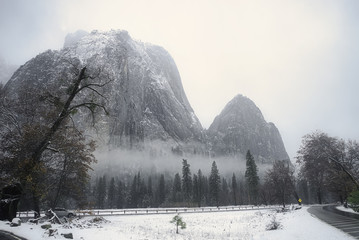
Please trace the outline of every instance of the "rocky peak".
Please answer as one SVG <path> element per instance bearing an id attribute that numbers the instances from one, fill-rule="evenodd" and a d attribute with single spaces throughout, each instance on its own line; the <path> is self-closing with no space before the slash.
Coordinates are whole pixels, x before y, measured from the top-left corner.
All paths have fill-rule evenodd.
<path id="1" fill-rule="evenodd" d="M 241 95 L 237 95 L 228 103 L 220 114 L 215 119 L 209 128 L 208 133 L 212 140 L 212 152 L 220 155 L 237 154 L 245 154 L 249 149 L 261 162 L 268 162 L 276 160 L 280 160 L 289 159 L 282 140 L 278 130 L 273 123 L 267 123 L 258 107 L 248 98 Z"/>
<path id="2" fill-rule="evenodd" d="M 70 47 L 77 43 L 80 39 L 89 34 L 87 31 L 81 30 L 79 30 L 73 33 L 70 33 L 66 35 L 64 45 L 63 47 L 65 48 Z"/>

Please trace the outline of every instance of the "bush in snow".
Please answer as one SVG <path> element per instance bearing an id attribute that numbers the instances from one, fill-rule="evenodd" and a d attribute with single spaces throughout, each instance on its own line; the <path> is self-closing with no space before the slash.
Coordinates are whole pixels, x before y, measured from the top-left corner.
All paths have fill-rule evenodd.
<path id="1" fill-rule="evenodd" d="M 281 226 L 280 222 L 277 221 L 275 216 L 273 216 L 271 222 L 266 226 L 266 230 L 276 230 L 281 228 Z"/>
<path id="2" fill-rule="evenodd" d="M 174 223 L 176 227 L 176 234 L 180 233 L 178 232 L 178 228 L 180 225 L 181 229 L 185 229 L 186 227 L 186 223 L 182 220 L 182 216 L 181 218 L 177 213 L 177 215 L 173 217 L 173 218 L 170 222 L 170 223 Z"/>
<path id="3" fill-rule="evenodd" d="M 348 198 L 348 201 L 349 205 L 354 211 L 359 212 L 359 191 L 357 190 L 358 191 L 353 191 Z"/>

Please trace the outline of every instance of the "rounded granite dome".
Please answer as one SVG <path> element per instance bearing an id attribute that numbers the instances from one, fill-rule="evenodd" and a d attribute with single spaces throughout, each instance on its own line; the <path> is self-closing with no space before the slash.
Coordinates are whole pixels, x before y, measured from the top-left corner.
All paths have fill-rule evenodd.
<path id="1" fill-rule="evenodd" d="M 253 101 L 248 98 L 241 95 L 238 95 L 229 102 L 218 116 L 214 120 L 208 130 L 208 134 L 213 138 L 212 151 L 220 155 L 233 154 L 239 153 L 244 154 L 249 150 L 255 156 L 263 162 L 272 162 L 275 160 L 285 160 L 289 159 L 288 155 L 286 152 L 282 139 L 278 130 L 273 123 L 267 123 L 264 118 L 260 110 Z"/>

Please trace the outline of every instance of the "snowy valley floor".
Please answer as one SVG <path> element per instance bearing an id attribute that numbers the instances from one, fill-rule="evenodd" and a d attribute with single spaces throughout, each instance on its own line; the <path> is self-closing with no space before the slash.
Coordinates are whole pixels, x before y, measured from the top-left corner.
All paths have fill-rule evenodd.
<path id="1" fill-rule="evenodd" d="M 307 211 L 308 206 L 301 209 L 283 213 L 278 213 L 273 210 L 257 210 L 226 212 L 194 213 L 180 214 L 187 225 L 186 229 L 180 230 L 179 234 L 175 234 L 175 226 L 170 222 L 175 214 L 148 215 L 116 216 L 104 217 L 108 221 L 91 223 L 92 216 L 76 220 L 69 224 L 70 230 L 59 225 L 51 225 L 56 231 L 54 236 L 49 237 L 48 232 L 40 227 L 41 224 L 37 225 L 25 223 L 18 227 L 10 227 L 8 223 L 4 222 L 0 222 L 0 230 L 8 231 L 31 240 L 52 239 L 65 239 L 60 233 L 72 233 L 75 240 L 96 240 L 100 239 L 113 240 L 124 239 L 122 240 L 132 239 L 136 240 L 169 239 L 183 240 L 185 239 L 202 240 L 238 239 L 279 240 L 302 239 L 320 240 L 355 239 L 310 215 Z M 275 230 L 266 230 L 267 225 L 271 223 L 274 219 L 281 224 L 281 229 Z M 88 226 L 88 228 L 79 228 L 79 226 Z"/>

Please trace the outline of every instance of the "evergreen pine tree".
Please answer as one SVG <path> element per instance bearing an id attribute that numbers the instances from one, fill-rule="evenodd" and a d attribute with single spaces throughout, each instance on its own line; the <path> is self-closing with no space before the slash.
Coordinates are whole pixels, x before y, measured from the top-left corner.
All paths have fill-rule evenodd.
<path id="1" fill-rule="evenodd" d="M 142 178 L 140 181 L 140 185 L 138 190 L 139 202 L 139 206 L 142 207 L 148 207 L 149 205 L 149 199 L 147 193 L 147 187 L 144 179 Z"/>
<path id="2" fill-rule="evenodd" d="M 209 179 L 209 192 L 212 204 L 214 204 L 218 207 L 219 206 L 219 202 L 220 186 L 221 182 L 219 172 L 215 161 L 214 160 L 212 164 L 211 173 Z"/>
<path id="3" fill-rule="evenodd" d="M 199 208 L 200 206 L 200 201 L 201 203 L 200 199 L 199 190 L 199 184 L 198 177 L 195 173 L 193 176 L 193 199 L 194 203 L 197 203 L 198 205 Z"/>
<path id="4" fill-rule="evenodd" d="M 232 177 L 232 191 L 233 203 L 236 207 L 237 203 L 237 190 L 238 192 L 237 188 L 238 189 L 236 177 L 234 172 L 233 174 Z"/>
<path id="5" fill-rule="evenodd" d="M 202 181 L 203 191 L 203 201 L 206 205 L 210 205 L 211 204 L 211 200 L 209 186 L 209 182 L 208 177 L 204 176 L 203 177 L 202 179 L 203 183 Z"/>
<path id="6" fill-rule="evenodd" d="M 125 202 L 125 187 L 123 183 L 119 179 L 117 186 L 117 190 L 116 207 L 120 209 L 124 208 Z"/>
<path id="7" fill-rule="evenodd" d="M 238 187 L 238 202 L 241 206 L 242 205 L 246 203 L 245 198 L 247 192 L 246 189 L 245 185 L 244 180 L 241 179 L 237 182 L 239 182 Z"/>
<path id="8" fill-rule="evenodd" d="M 176 227 L 176 234 L 178 234 L 179 233 L 178 228 L 179 226 L 181 229 L 185 229 L 186 227 L 186 223 L 181 219 L 183 218 L 178 215 L 180 214 L 177 214 L 177 215 L 173 217 L 173 218 L 170 222 L 170 223 L 174 223 Z"/>
<path id="9" fill-rule="evenodd" d="M 226 179 L 224 177 L 222 180 L 222 185 L 220 193 L 220 202 L 222 206 L 224 206 L 229 205 L 229 201 L 230 197 L 228 184 Z"/>
<path id="10" fill-rule="evenodd" d="M 107 207 L 109 208 L 113 208 L 115 205 L 115 197 L 116 195 L 115 180 L 113 176 L 110 181 L 110 183 L 108 191 L 108 200 Z"/>
<path id="11" fill-rule="evenodd" d="M 152 206 L 153 204 L 153 194 L 152 183 L 152 179 L 150 175 L 148 179 L 147 190 L 147 194 L 149 201 L 149 206 Z"/>
<path id="12" fill-rule="evenodd" d="M 181 202 L 182 200 L 182 194 L 181 179 L 179 173 L 176 173 L 175 175 L 173 184 L 172 189 L 172 201 L 175 202 Z"/>
<path id="13" fill-rule="evenodd" d="M 106 195 L 107 190 L 106 185 L 106 176 L 102 176 L 104 177 L 100 177 L 98 182 L 97 189 L 97 207 L 101 209 L 103 209 L 105 207 Z"/>
<path id="14" fill-rule="evenodd" d="M 248 193 L 249 203 L 252 204 L 257 204 L 258 193 L 259 183 L 258 171 L 257 166 L 252 155 L 251 154 L 249 150 L 248 149 L 246 156 L 246 169 L 245 176 L 248 189 Z"/>
<path id="15" fill-rule="evenodd" d="M 159 182 L 158 191 L 158 203 L 159 207 L 163 202 L 164 204 L 165 198 L 165 183 L 164 176 L 165 175 L 161 174 Z"/>
<path id="16" fill-rule="evenodd" d="M 192 188 L 192 181 L 190 169 L 190 163 L 189 165 L 186 159 L 183 159 L 182 165 L 183 163 L 182 172 L 182 191 L 184 198 L 185 201 L 189 202 L 191 198 Z"/>
<path id="17" fill-rule="evenodd" d="M 202 202 L 205 198 L 205 181 L 204 177 L 205 178 L 202 173 L 201 169 L 199 169 L 197 174 L 198 176 L 198 200 L 199 208 L 202 204 Z"/>
<path id="18" fill-rule="evenodd" d="M 137 207 L 138 205 L 138 179 L 137 175 L 135 175 L 132 182 L 130 192 L 130 207 Z"/>

